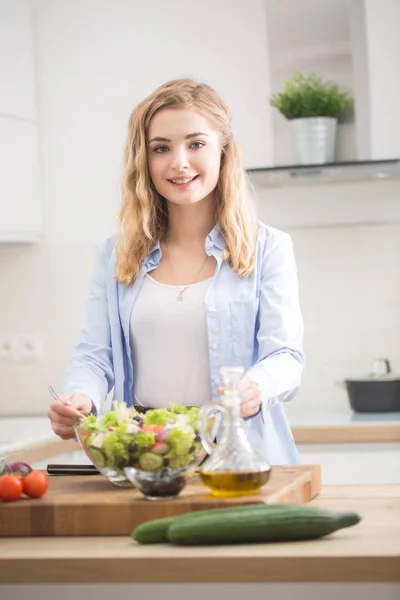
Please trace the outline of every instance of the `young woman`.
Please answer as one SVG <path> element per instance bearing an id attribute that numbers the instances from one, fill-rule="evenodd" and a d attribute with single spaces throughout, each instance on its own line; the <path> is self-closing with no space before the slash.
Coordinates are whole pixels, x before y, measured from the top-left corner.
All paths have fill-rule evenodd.
<path id="1" fill-rule="evenodd" d="M 229 110 L 216 92 L 206 84 L 184 79 L 165 83 L 136 107 L 130 117 L 126 147 L 119 232 L 116 236 L 105 240 L 98 249 L 88 292 L 80 338 L 62 385 L 63 398 L 86 414 L 99 411 L 113 387 L 115 400 L 145 407 L 167 406 L 170 401 L 191 405 L 198 405 L 218 399 L 221 367 L 240 365 L 246 371 L 241 383 L 242 399 L 241 412 L 249 437 L 270 464 L 291 464 L 299 459 L 282 404 L 292 398 L 300 385 L 304 360 L 302 348 L 303 324 L 299 305 L 297 274 L 291 239 L 287 234 L 258 222 L 246 188 L 247 182 L 237 143 L 233 137 Z M 54 432 L 64 439 L 73 437 L 74 415 L 68 406 L 53 402 L 48 413 Z"/>

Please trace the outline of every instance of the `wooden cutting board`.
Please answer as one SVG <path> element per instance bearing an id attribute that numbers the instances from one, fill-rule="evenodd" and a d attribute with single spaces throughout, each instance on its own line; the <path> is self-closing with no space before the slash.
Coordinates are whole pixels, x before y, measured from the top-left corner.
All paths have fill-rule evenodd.
<path id="1" fill-rule="evenodd" d="M 101 475 L 63 476 L 49 476 L 49 490 L 42 498 L 36 499 L 21 498 L 13 502 L 0 502 L 0 537 L 79 536 L 106 536 L 129 535 L 136 526 L 143 522 L 157 518 L 176 515 L 198 510 L 258 503 L 274 504 L 281 503 L 307 503 L 318 494 L 321 488 L 321 474 L 319 465 L 298 465 L 294 466 L 273 466 L 268 483 L 256 495 L 225 499 L 212 497 L 197 476 L 190 480 L 178 498 L 170 500 L 149 501 L 136 489 L 123 489 L 114 486 Z"/>

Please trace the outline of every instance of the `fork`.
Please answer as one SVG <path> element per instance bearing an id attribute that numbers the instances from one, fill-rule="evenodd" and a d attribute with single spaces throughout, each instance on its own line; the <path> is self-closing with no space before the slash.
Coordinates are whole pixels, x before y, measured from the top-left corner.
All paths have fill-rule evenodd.
<path id="1" fill-rule="evenodd" d="M 62 400 L 61 399 L 57 394 L 52 387 L 53 386 L 49 386 L 48 389 L 55 400 L 71 408 L 77 418 L 81 419 L 85 419 L 86 417 L 87 416 L 74 407 L 67 402 Z"/>

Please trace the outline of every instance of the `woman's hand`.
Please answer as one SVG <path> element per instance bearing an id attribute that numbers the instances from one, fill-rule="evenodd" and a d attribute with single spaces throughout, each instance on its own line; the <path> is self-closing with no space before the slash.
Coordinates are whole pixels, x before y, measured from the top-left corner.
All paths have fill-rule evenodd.
<path id="1" fill-rule="evenodd" d="M 239 389 L 241 397 L 241 418 L 251 417 L 258 413 L 261 407 L 262 398 L 261 395 L 261 391 L 258 385 L 248 375 L 244 375 L 239 384 Z M 219 387 L 216 391 L 220 394 L 224 394 L 224 387 Z"/>
<path id="2" fill-rule="evenodd" d="M 239 384 L 239 388 L 241 396 L 241 418 L 251 417 L 258 413 L 261 407 L 262 398 L 261 395 L 261 391 L 258 385 L 254 382 L 250 376 L 244 375 Z"/>
<path id="3" fill-rule="evenodd" d="M 79 394 L 68 394 L 59 397 L 64 402 L 62 403 L 55 400 L 51 403 L 48 413 L 52 428 L 55 433 L 65 440 L 75 437 L 74 425 L 76 424 L 78 420 L 74 411 L 71 407 L 73 407 L 85 415 L 89 415 L 92 409 L 92 401 L 88 396 Z M 71 406 L 69 406 L 63 403 L 66 402 Z"/>

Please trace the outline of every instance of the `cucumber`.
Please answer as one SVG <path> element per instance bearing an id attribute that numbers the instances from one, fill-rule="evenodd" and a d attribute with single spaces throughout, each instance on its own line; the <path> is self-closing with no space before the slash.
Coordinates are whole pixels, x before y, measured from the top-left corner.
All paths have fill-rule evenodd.
<path id="1" fill-rule="evenodd" d="M 186 513 L 173 517 L 168 517 L 151 520 L 143 523 L 136 527 L 131 534 L 132 539 L 143 544 L 150 543 L 163 543 L 168 542 L 167 531 L 172 522 L 178 519 L 180 520 L 191 517 L 196 518 L 202 515 L 208 515 L 211 513 L 215 515 L 225 515 L 238 512 L 248 511 L 251 509 L 264 509 L 265 504 L 259 503 L 258 504 L 244 505 L 225 508 L 221 508 L 195 511 Z M 271 509 L 278 505 L 270 505 Z"/>
<path id="2" fill-rule="evenodd" d="M 153 472 L 161 468 L 163 464 L 164 460 L 163 456 L 150 452 L 146 452 L 140 456 L 139 460 L 139 464 L 141 468 L 145 471 Z"/>
<path id="3" fill-rule="evenodd" d="M 261 507 L 254 507 L 225 514 L 214 514 L 211 509 L 207 514 L 197 515 L 193 513 L 185 518 L 176 518 L 167 529 L 168 540 L 177 545 L 211 545 L 308 540 L 315 539 L 328 535 L 340 529 L 357 524 L 362 518 L 355 512 L 339 512 L 327 510 L 321 508 L 298 505 L 265 505 Z"/>
<path id="4" fill-rule="evenodd" d="M 224 508 L 220 508 L 190 512 L 179 516 L 156 519 L 143 523 L 133 530 L 131 537 L 136 541 L 143 544 L 150 543 L 164 543 L 169 540 L 175 543 L 182 543 L 175 537 L 177 528 L 179 534 L 194 522 L 199 523 L 198 527 L 208 537 L 207 527 L 216 528 L 216 540 L 211 543 L 250 543 L 260 541 L 277 541 L 305 539 L 310 539 L 321 537 L 341 528 L 354 525 L 360 521 L 361 517 L 355 513 L 339 513 L 318 508 L 293 504 L 280 505 L 276 504 L 268 505 L 260 503 Z M 241 535 L 245 532 L 248 522 L 251 526 L 255 519 L 257 531 L 261 521 L 268 527 L 268 535 L 274 539 L 265 538 L 261 539 L 251 533 L 249 539 L 242 539 Z M 229 531 L 233 523 L 239 531 L 239 535 L 229 542 L 223 541 L 218 528 L 220 524 Z M 278 538 L 274 537 L 278 529 Z M 194 539 L 193 544 L 199 543 Z"/>

